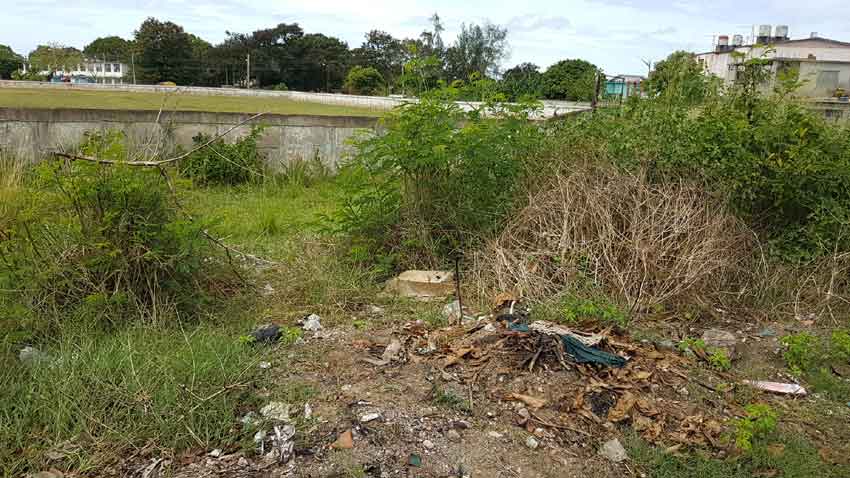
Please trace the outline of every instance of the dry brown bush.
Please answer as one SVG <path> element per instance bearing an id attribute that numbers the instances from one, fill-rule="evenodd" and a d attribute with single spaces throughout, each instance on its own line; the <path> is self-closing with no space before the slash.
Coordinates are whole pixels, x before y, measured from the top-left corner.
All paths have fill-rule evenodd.
<path id="1" fill-rule="evenodd" d="M 690 301 L 717 294 L 730 277 L 737 277 L 736 265 L 752 254 L 753 234 L 717 200 L 698 187 L 683 181 L 652 185 L 643 174 L 629 174 L 601 166 L 578 166 L 573 172 L 554 176 L 530 195 L 527 206 L 507 225 L 502 233 L 474 256 L 473 276 L 481 298 L 506 289 L 536 301 L 567 292 L 590 287 L 602 291 L 635 311 L 682 299 Z"/>

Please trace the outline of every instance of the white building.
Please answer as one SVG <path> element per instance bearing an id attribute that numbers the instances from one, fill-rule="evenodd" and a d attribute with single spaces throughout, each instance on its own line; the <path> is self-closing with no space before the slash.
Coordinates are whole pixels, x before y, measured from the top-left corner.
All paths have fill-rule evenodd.
<path id="1" fill-rule="evenodd" d="M 131 73 L 128 65 L 118 62 L 109 62 L 90 60 L 86 59 L 83 63 L 76 65 L 69 69 L 64 66 L 60 69 L 53 71 L 52 82 L 85 83 L 112 84 L 123 84 L 126 75 Z M 47 75 L 51 72 L 46 70 L 39 73 L 43 75 Z M 26 71 L 26 64 L 24 70 Z"/>
<path id="2" fill-rule="evenodd" d="M 770 25 L 761 25 L 755 43 L 744 45 L 742 35 L 734 35 L 731 44 L 727 35 L 719 36 L 713 51 L 695 55 L 697 59 L 703 66 L 705 71 L 731 83 L 736 80 L 740 65 L 745 61 L 756 58 L 770 59 L 770 84 L 775 81 L 777 73 L 783 71 L 798 71 L 799 79 L 805 81 L 798 93 L 804 96 L 823 98 L 835 96 L 843 90 L 844 95 L 850 94 L 850 43 L 818 37 L 814 32 L 810 38 L 792 40 L 788 36 L 787 26 L 777 26 L 772 36 Z"/>

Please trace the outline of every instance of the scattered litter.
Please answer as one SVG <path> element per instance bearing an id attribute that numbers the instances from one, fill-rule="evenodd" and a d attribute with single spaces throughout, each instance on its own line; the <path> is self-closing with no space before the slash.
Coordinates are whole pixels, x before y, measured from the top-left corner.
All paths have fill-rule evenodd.
<path id="1" fill-rule="evenodd" d="M 288 463 L 294 455 L 294 437 L 296 431 L 294 425 L 288 424 L 283 426 L 275 425 L 274 430 L 275 433 L 272 439 L 277 461 L 280 464 Z"/>
<path id="2" fill-rule="evenodd" d="M 250 335 L 254 339 L 254 343 L 266 343 L 277 342 L 281 335 L 279 326 L 275 324 L 265 324 L 254 330 Z"/>
<path id="3" fill-rule="evenodd" d="M 48 355 L 33 347 L 29 346 L 24 346 L 19 352 L 18 356 L 20 361 L 28 365 L 29 365 L 45 361 L 49 359 Z"/>
<path id="4" fill-rule="evenodd" d="M 409 270 L 388 281 L 385 287 L 385 292 L 390 294 L 413 298 L 426 299 L 445 297 L 452 295 L 455 287 L 454 280 L 454 273 L 447 271 L 427 271 Z"/>
<path id="5" fill-rule="evenodd" d="M 337 439 L 331 446 L 332 448 L 341 449 L 352 449 L 354 445 L 352 432 L 351 430 L 347 430 L 339 435 Z"/>
<path id="6" fill-rule="evenodd" d="M 744 380 L 743 382 L 756 388 L 765 391 L 781 394 L 805 396 L 807 392 L 805 388 L 797 384 L 762 381 L 756 381 Z"/>
<path id="7" fill-rule="evenodd" d="M 770 327 L 766 327 L 757 333 L 756 335 L 761 338 L 765 338 L 774 337 L 778 335 L 776 331 Z"/>
<path id="8" fill-rule="evenodd" d="M 582 334 L 563 326 L 550 322 L 539 320 L 528 325 L 529 330 L 546 335 L 555 336 L 570 336 L 588 347 L 594 347 L 599 345 L 603 341 L 603 336 L 596 334 Z"/>
<path id="9" fill-rule="evenodd" d="M 309 419 L 312 418 L 313 410 L 310 404 L 309 403 L 305 403 L 304 408 L 303 415 L 305 419 Z"/>
<path id="10" fill-rule="evenodd" d="M 546 405 L 547 401 L 544 399 L 526 395 L 514 393 L 511 393 L 504 398 L 510 400 L 520 401 L 530 407 L 534 409 L 538 409 L 543 407 Z"/>
<path id="11" fill-rule="evenodd" d="M 261 295 L 265 296 L 269 296 L 273 294 L 276 290 L 270 285 L 272 284 L 267 283 L 264 287 L 261 293 Z"/>
<path id="12" fill-rule="evenodd" d="M 368 355 L 360 359 L 363 361 L 378 366 L 384 366 L 390 364 L 392 361 L 400 359 L 399 355 L 403 346 L 400 341 L 396 339 L 393 339 L 384 350 L 380 359 L 378 359 Z"/>
<path id="13" fill-rule="evenodd" d="M 152 462 L 142 470 L 141 474 L 141 478 L 154 478 L 159 476 L 159 470 L 163 460 L 162 458 L 157 458 L 152 460 Z M 57 475 L 61 477 L 63 475 Z"/>
<path id="14" fill-rule="evenodd" d="M 304 323 L 302 327 L 305 331 L 317 332 L 323 329 L 322 325 L 320 321 L 321 317 L 315 314 L 310 314 L 304 319 Z"/>
<path id="15" fill-rule="evenodd" d="M 255 415 L 257 414 L 252 411 L 250 411 L 244 415 L 240 420 L 241 423 L 246 426 L 250 426 L 254 425 L 257 421 L 257 416 Z"/>
<path id="16" fill-rule="evenodd" d="M 369 305 L 367 308 L 367 313 L 374 316 L 380 316 L 385 314 L 385 309 L 381 307 L 374 305 Z"/>
<path id="17" fill-rule="evenodd" d="M 625 449 L 618 439 L 615 438 L 603 444 L 599 451 L 600 455 L 615 463 L 619 463 L 625 461 L 628 457 L 627 453 Z"/>
<path id="18" fill-rule="evenodd" d="M 208 456 L 215 458 L 219 458 L 222 454 L 223 453 L 221 449 L 214 449 L 208 453 Z"/>
<path id="19" fill-rule="evenodd" d="M 420 467 L 422 463 L 422 460 L 420 455 L 416 454 L 410 454 L 408 460 L 408 464 L 413 467 Z"/>
<path id="20" fill-rule="evenodd" d="M 423 446 L 427 449 L 431 449 L 435 446 L 433 442 L 427 439 L 422 442 Z"/>
<path id="21" fill-rule="evenodd" d="M 567 328 L 544 321 L 536 321 L 530 325 L 522 324 L 514 314 L 504 314 L 497 317 L 497 320 L 505 321 L 509 330 L 526 333 L 533 331 L 546 335 L 554 335 L 560 337 L 565 351 L 576 363 L 593 363 L 615 367 L 623 367 L 626 362 L 625 358 L 594 348 L 602 341 L 602 336 L 578 334 Z"/>
<path id="22" fill-rule="evenodd" d="M 525 444 L 528 448 L 533 450 L 538 448 L 539 444 L 538 440 L 533 437 L 534 436 L 530 436 L 526 438 Z"/>
<path id="23" fill-rule="evenodd" d="M 282 402 L 270 402 L 260 410 L 260 414 L 266 419 L 284 422 L 288 422 L 290 418 L 290 405 Z"/>
<path id="24" fill-rule="evenodd" d="M 362 423 L 368 423 L 378 419 L 382 416 L 378 413 L 371 413 L 369 414 L 363 415 L 360 419 L 361 424 Z"/>
<path id="25" fill-rule="evenodd" d="M 271 368 L 271 364 L 270 362 L 262 361 L 257 365 L 262 369 L 267 369 Z"/>

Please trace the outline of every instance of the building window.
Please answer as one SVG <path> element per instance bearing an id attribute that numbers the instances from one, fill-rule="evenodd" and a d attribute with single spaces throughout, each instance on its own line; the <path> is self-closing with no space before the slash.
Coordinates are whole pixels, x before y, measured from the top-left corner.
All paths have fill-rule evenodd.
<path id="1" fill-rule="evenodd" d="M 112 72 L 112 64 L 105 64 L 105 72 L 110 73 Z"/>
<path id="2" fill-rule="evenodd" d="M 102 65 L 100 64 L 96 64 L 95 67 L 95 72 L 102 72 Z"/>
<path id="3" fill-rule="evenodd" d="M 119 64 L 113 64 L 113 71 L 116 73 L 120 73 L 121 71 L 121 65 Z"/>

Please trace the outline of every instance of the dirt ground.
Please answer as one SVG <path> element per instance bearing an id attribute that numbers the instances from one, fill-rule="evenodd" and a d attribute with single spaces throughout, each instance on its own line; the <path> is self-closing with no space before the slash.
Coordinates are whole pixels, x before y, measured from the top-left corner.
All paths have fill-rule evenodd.
<path id="1" fill-rule="evenodd" d="M 268 397 L 271 390 L 296 383 L 312 392 L 304 402 L 292 404 L 292 422 L 298 424 L 291 457 L 284 464 L 273 451 L 266 456 L 236 448 L 211 454 L 206 449 L 170 459 L 149 458 L 124 471 L 146 478 L 169 476 L 188 478 L 216 476 L 253 477 L 601 477 L 649 476 L 628 459 L 616 463 L 599 453 L 603 443 L 617 438 L 621 443 L 637 436 L 673 454 L 696 448 L 719 459 L 732 452 L 728 439 L 731 420 L 745 415 L 741 403 L 756 398 L 788 411 L 789 425 L 820 443 L 837 443 L 850 419 L 848 410 L 835 410 L 821 423 L 805 422 L 825 403 L 818 397 L 795 398 L 763 394 L 741 385 L 741 379 L 788 380 L 782 371 L 778 338 L 785 331 L 781 324 L 749 325 L 727 321 L 724 328 L 736 334 L 735 359 L 731 372 L 716 372 L 701 358 L 670 346 L 683 336 L 700 336 L 702 326 L 692 323 L 686 331 L 663 320 L 642 329 L 643 339 L 618 334 L 613 329 L 591 330 L 605 338 L 598 347 L 628 359 L 622 368 L 577 364 L 564 355 L 555 338 L 539 333 L 514 333 L 492 315 L 456 326 L 432 327 L 420 321 L 397 322 L 382 319 L 383 310 L 366 307 L 356 314 L 371 326 L 327 325 L 318 332 L 305 332 L 303 339 L 290 348 L 281 348 L 265 372 L 268 380 L 257 394 Z M 265 440 L 263 452 L 275 449 L 275 443 Z"/>

